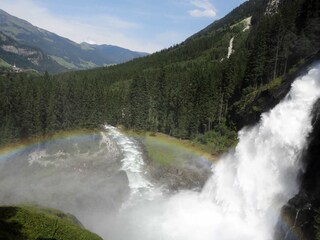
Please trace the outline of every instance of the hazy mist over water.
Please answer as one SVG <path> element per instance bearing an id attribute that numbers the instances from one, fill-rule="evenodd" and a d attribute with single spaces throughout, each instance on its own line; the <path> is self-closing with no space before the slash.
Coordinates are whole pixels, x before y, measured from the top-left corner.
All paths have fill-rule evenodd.
<path id="1" fill-rule="evenodd" d="M 60 209 L 75 215 L 87 228 L 110 240 L 150 240 L 210 240 L 214 239 L 227 240 L 270 240 L 273 236 L 273 229 L 279 216 L 280 208 L 297 193 L 299 185 L 296 179 L 301 167 L 299 160 L 301 152 L 307 144 L 306 140 L 312 129 L 310 114 L 314 103 L 320 96 L 320 66 L 318 65 L 309 71 L 307 75 L 299 78 L 294 82 L 288 96 L 271 111 L 262 115 L 260 123 L 253 127 L 239 131 L 239 143 L 236 148 L 223 156 L 214 166 L 212 175 L 201 192 L 193 191 L 167 192 L 149 176 L 144 161 L 143 149 L 136 140 L 123 134 L 113 127 L 106 126 L 104 131 L 79 140 L 66 139 L 62 141 L 40 144 L 26 155 L 15 157 L 0 163 L 0 204 L 11 204 L 29 202 Z"/>

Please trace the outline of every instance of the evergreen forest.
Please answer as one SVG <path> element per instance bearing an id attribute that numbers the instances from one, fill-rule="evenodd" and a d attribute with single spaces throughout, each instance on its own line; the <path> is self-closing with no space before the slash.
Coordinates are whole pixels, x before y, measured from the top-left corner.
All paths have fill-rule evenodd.
<path id="1" fill-rule="evenodd" d="M 264 92 L 278 87 L 288 75 L 293 74 L 309 58 L 317 53 L 320 47 L 319 8 L 320 3 L 316 0 L 285 0 L 281 2 L 278 10 L 271 14 L 265 14 L 266 0 L 252 0 L 244 3 L 220 20 L 216 21 L 203 30 L 179 44 L 151 55 L 118 65 L 90 70 L 65 73 L 57 75 L 29 73 L 14 73 L 2 71 L 0 78 L 0 122 L 0 143 L 4 144 L 33 136 L 50 134 L 56 131 L 83 128 L 96 128 L 105 123 L 124 126 L 133 129 L 161 132 L 183 139 L 197 139 L 204 144 L 219 135 L 227 135 L 235 139 L 235 132 L 244 126 L 244 116 L 250 114 L 259 116 L 262 110 L 254 101 Z M 250 30 L 244 30 L 247 23 L 243 20 L 252 16 Z M 232 53 L 228 59 L 228 49 L 231 38 L 234 38 Z"/>

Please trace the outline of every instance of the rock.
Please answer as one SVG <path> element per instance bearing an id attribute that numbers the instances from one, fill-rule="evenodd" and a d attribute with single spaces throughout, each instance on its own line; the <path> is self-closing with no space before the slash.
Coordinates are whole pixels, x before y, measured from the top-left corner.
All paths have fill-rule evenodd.
<path id="1" fill-rule="evenodd" d="M 315 239 L 316 235 L 316 231 L 315 226 L 316 224 L 314 219 L 320 207 L 320 158 L 319 160 L 320 152 L 320 98 L 314 106 L 313 115 L 313 131 L 309 138 L 309 146 L 304 152 L 302 157 L 304 166 L 304 170 L 300 175 L 301 185 L 299 193 L 289 201 L 287 205 L 283 207 L 281 215 L 282 215 L 282 219 L 286 219 L 292 225 L 287 229 L 282 223 L 278 222 L 275 235 L 275 239 Z M 300 238 L 288 238 L 288 236 L 293 236 L 298 233 Z"/>
<path id="2" fill-rule="evenodd" d="M 272 15 L 278 12 L 278 8 L 279 6 L 280 0 L 269 0 L 267 6 L 265 13 L 267 15 Z"/>
<path id="3" fill-rule="evenodd" d="M 147 165 L 148 171 L 153 179 L 158 183 L 165 186 L 171 191 L 187 190 L 188 189 L 201 190 L 205 183 L 212 173 L 210 166 L 199 163 L 195 160 L 186 160 L 184 163 L 178 162 L 168 165 L 160 165 L 150 160 L 147 160 Z"/>
<path id="4" fill-rule="evenodd" d="M 299 193 L 293 198 L 283 207 L 281 215 L 282 216 L 279 220 L 275 229 L 274 240 L 303 239 L 315 239 L 316 234 L 314 217 L 316 216 L 316 211 L 320 209 L 320 122 L 320 100 L 314 105 L 313 116 L 313 131 L 308 140 L 308 147 L 303 153 L 302 158 L 304 169 L 300 176 L 301 187 Z M 241 116 L 234 112 L 231 117 L 234 119 L 239 129 L 247 125 L 255 125 L 260 119 L 260 114 L 271 109 L 281 101 L 288 93 L 294 80 L 308 71 L 311 65 L 320 61 L 320 50 L 315 55 L 305 60 L 296 72 L 287 75 L 280 86 L 274 89 L 261 92 L 252 103 L 248 105 Z M 255 107 L 260 111 L 251 111 Z"/>
<path id="5" fill-rule="evenodd" d="M 305 59 L 304 63 L 300 65 L 298 70 L 292 73 L 285 76 L 280 86 L 276 88 L 270 90 L 268 89 L 259 93 L 251 103 L 245 106 L 245 109 L 239 113 L 235 107 L 232 108 L 230 117 L 232 121 L 236 124 L 238 130 L 245 126 L 252 125 L 256 124 L 260 119 L 261 114 L 268 111 L 274 107 L 286 96 L 289 91 L 294 80 L 298 77 L 305 74 L 311 66 L 320 60 L 320 49 L 315 55 L 309 57 L 309 58 Z M 259 110 L 253 110 L 257 108 Z"/>

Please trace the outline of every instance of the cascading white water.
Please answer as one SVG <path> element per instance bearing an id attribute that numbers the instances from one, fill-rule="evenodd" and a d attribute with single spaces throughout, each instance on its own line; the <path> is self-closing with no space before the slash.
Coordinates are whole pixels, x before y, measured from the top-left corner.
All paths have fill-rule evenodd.
<path id="1" fill-rule="evenodd" d="M 312 130 L 311 119 L 311 111 L 315 102 L 320 96 L 320 64 L 310 70 L 307 75 L 296 80 L 286 98 L 268 113 L 263 114 L 260 123 L 253 127 L 242 130 L 239 134 L 239 143 L 236 148 L 225 155 L 214 165 L 212 175 L 201 192 L 189 191 L 167 194 L 161 194 L 161 190 L 149 180 L 143 160 L 143 151 L 137 141 L 123 134 L 113 127 L 105 126 L 105 131 L 74 142 L 67 139 L 61 142 L 54 142 L 42 145 L 33 150 L 26 156 L 18 156 L 0 166 L 0 204 L 11 204 L 25 202 L 33 202 L 75 214 L 86 227 L 108 240 L 214 240 L 271 240 L 273 236 L 273 229 L 278 219 L 280 209 L 298 190 L 297 175 L 301 168 L 299 157 L 307 142 L 307 137 Z"/>
<path id="2" fill-rule="evenodd" d="M 123 156 L 122 161 L 122 169 L 126 172 L 129 182 L 129 186 L 131 190 L 131 194 L 129 200 L 124 206 L 131 204 L 130 202 L 142 197 L 145 199 L 152 199 L 156 194 L 160 194 L 160 191 L 155 190 L 152 183 L 146 178 L 144 170 L 144 163 L 142 149 L 133 138 L 130 138 L 124 134 L 121 133 L 118 129 L 114 127 L 109 125 L 105 125 L 104 127 L 109 138 L 116 143 L 121 152 Z"/>
<path id="3" fill-rule="evenodd" d="M 287 97 L 271 111 L 262 115 L 260 123 L 253 127 L 244 129 L 239 133 L 239 143 L 235 149 L 223 156 L 213 168 L 213 174 L 201 193 L 189 191 L 181 192 L 165 199 L 146 203 L 142 206 L 134 206 L 118 215 L 116 230 L 121 226 L 121 233 L 109 232 L 110 239 L 126 239 L 203 240 L 217 239 L 222 240 L 271 240 L 273 236 L 273 229 L 279 217 L 280 208 L 298 192 L 297 174 L 301 169 L 299 157 L 307 142 L 307 137 L 312 130 L 311 119 L 311 113 L 314 103 L 320 96 L 320 64 L 309 71 L 307 75 L 295 80 Z"/>
<path id="4" fill-rule="evenodd" d="M 314 103 L 320 96 L 320 78 L 319 66 L 310 70 L 307 75 L 295 81 L 290 92 L 282 102 L 269 112 L 263 114 L 259 124 L 250 129 L 244 129 L 239 132 L 239 143 L 234 152 L 225 155 L 213 169 L 213 175 L 203 190 L 202 195 L 205 199 L 210 199 L 222 209 L 223 217 L 236 219 L 237 225 L 242 227 L 241 232 L 251 236 L 243 239 L 272 239 L 272 230 L 278 218 L 280 209 L 287 201 L 297 193 L 298 189 L 297 176 L 300 169 L 299 157 L 306 144 L 307 138 L 312 129 L 311 120 L 311 111 Z M 242 239 L 237 237 L 234 239 Z"/>

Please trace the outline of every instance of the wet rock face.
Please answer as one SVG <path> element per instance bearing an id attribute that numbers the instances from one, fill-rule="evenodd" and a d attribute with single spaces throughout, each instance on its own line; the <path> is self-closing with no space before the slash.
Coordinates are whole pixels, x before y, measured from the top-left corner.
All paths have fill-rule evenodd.
<path id="1" fill-rule="evenodd" d="M 304 170 L 300 175 L 300 179 L 301 185 L 299 193 L 284 206 L 281 214 L 282 216 L 275 229 L 274 238 L 276 240 L 315 239 L 315 221 L 316 211 L 320 209 L 320 100 L 314 105 L 313 116 L 313 131 L 309 138 L 309 144 L 302 157 L 303 160 Z M 292 82 L 298 77 L 307 72 L 311 65 L 320 61 L 320 50 L 318 53 L 306 60 L 299 70 L 293 74 L 286 76 L 283 82 L 278 88 L 262 92 L 251 104 L 247 106 L 244 112 L 247 114 L 240 116 L 235 114 L 231 117 L 236 123 L 237 126 L 240 130 L 243 126 L 256 124 L 260 119 L 261 113 L 270 110 L 284 98 L 290 90 Z M 250 111 L 256 105 L 260 111 L 256 112 Z"/>
<path id="2" fill-rule="evenodd" d="M 238 130 L 242 129 L 245 126 L 255 125 L 260 119 L 261 113 L 268 111 L 277 105 L 287 94 L 291 88 L 291 86 L 295 79 L 302 75 L 306 74 L 312 65 L 320 61 L 320 50 L 315 55 L 305 60 L 304 64 L 300 66 L 298 71 L 295 72 L 284 77 L 282 84 L 278 87 L 274 89 L 268 90 L 263 91 L 256 96 L 255 100 L 246 106 L 244 110 L 240 115 L 235 108 L 231 110 L 230 120 L 236 125 Z M 253 111 L 254 108 L 258 109 L 257 111 Z"/>
<path id="3" fill-rule="evenodd" d="M 302 184 L 301 188 L 307 192 L 312 202 L 318 207 L 320 207 L 320 98 L 316 104 L 314 108 L 313 115 L 313 132 L 310 137 L 310 142 L 305 154 L 304 159 L 305 168 L 305 172 L 302 177 Z"/>
<path id="4" fill-rule="evenodd" d="M 299 193 L 289 201 L 287 205 L 282 208 L 282 219 L 286 219 L 289 224 L 285 226 L 280 220 L 277 225 L 275 235 L 275 240 L 292 239 L 315 239 L 315 224 L 314 219 L 320 207 L 320 100 L 318 100 L 314 108 L 313 115 L 313 131 L 309 138 L 309 146 L 305 151 L 303 157 L 304 171 L 301 175 L 301 187 Z"/>
<path id="5" fill-rule="evenodd" d="M 315 239 L 315 230 L 313 226 L 314 224 L 315 209 L 313 207 L 308 195 L 302 191 L 289 201 L 287 205 L 283 207 L 281 214 L 281 218 L 278 222 L 276 226 L 274 236 L 274 240 L 291 240 L 310 239 Z"/>

